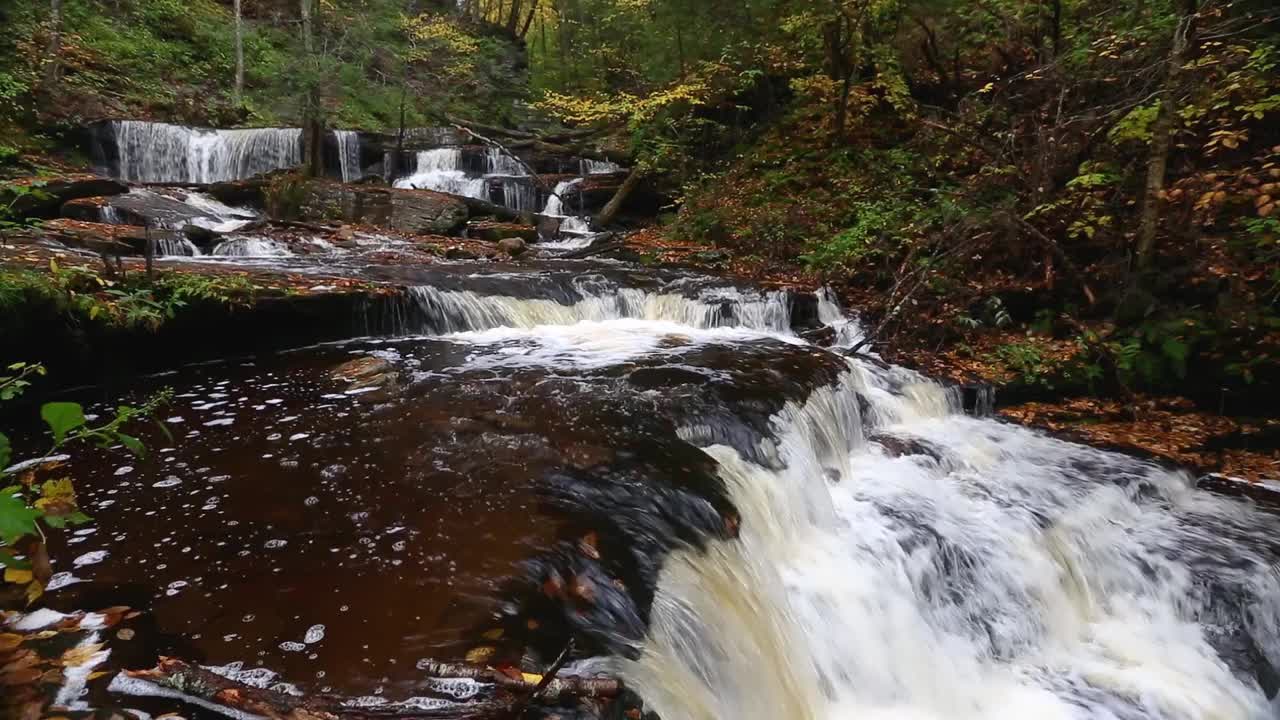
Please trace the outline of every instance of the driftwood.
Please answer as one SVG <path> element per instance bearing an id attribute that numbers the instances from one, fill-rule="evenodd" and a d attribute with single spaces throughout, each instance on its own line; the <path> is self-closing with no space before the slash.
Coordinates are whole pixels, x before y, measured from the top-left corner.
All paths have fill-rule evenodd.
<path id="1" fill-rule="evenodd" d="M 298 696 L 247 685 L 178 659 L 162 657 L 155 669 L 129 672 L 125 675 L 229 709 L 277 720 L 394 720 L 400 718 L 454 720 L 484 720 L 513 717 L 536 695 L 539 702 L 552 703 L 574 699 L 613 699 L 622 693 L 622 681 L 608 678 L 555 677 L 549 680 L 541 677 L 534 683 L 525 676 L 513 677 L 490 668 L 459 664 L 428 662 L 420 666 L 426 675 L 442 680 L 467 679 L 492 686 L 492 693 L 463 702 L 447 695 L 426 690 L 421 695 L 450 702 L 439 707 L 390 703 L 371 706 L 353 702 L 350 698 L 330 695 Z"/>
<path id="2" fill-rule="evenodd" d="M 597 227 L 602 228 L 612 223 L 630 195 L 639 184 L 643 176 L 642 170 L 638 167 L 632 169 L 625 180 L 595 219 L 594 223 Z"/>

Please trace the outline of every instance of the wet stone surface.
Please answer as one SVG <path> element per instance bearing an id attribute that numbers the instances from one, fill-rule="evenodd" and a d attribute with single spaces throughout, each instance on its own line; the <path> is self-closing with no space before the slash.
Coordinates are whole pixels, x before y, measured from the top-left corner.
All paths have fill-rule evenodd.
<path id="1" fill-rule="evenodd" d="M 639 639 L 662 555 L 675 545 L 734 532 L 735 517 L 707 456 L 679 437 L 678 429 L 716 423 L 725 441 L 750 454 L 780 406 L 834 380 L 846 365 L 831 353 L 762 336 L 694 331 L 670 334 L 654 345 L 629 348 L 603 326 L 597 336 L 566 345 L 537 334 L 498 339 L 473 334 L 322 346 L 253 359 L 198 365 L 144 380 L 110 397 L 76 397 L 97 414 L 168 386 L 176 395 L 161 414 L 174 439 L 155 429 L 142 434 L 149 455 L 141 460 L 116 451 L 82 455 L 67 468 L 93 521 L 55 545 L 52 606 L 66 610 L 125 605 L 141 610 L 127 641 L 112 637 L 108 670 L 150 666 L 158 654 L 209 664 L 269 668 L 307 691 L 408 696 L 420 680 L 419 658 L 462 659 L 488 627 L 505 629 L 496 657 L 514 663 L 552 653 L 566 628 L 588 639 L 585 651 L 615 651 Z M 106 704 L 105 681 L 90 683 L 91 696 Z M 557 581 L 568 591 L 548 593 Z"/>

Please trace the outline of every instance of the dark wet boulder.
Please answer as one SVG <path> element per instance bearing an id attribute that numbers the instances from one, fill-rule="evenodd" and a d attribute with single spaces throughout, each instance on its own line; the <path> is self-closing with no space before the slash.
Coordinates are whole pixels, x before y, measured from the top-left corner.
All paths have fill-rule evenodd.
<path id="1" fill-rule="evenodd" d="M 447 195 L 431 191 L 393 188 L 369 185 L 352 185 L 325 180 L 313 179 L 302 183 L 298 190 L 297 219 L 312 221 L 326 221 L 331 220 L 362 223 L 415 234 L 452 234 L 462 229 L 470 213 L 465 204 Z"/>
<path id="2" fill-rule="evenodd" d="M 938 449 L 922 439 L 882 433 L 871 436 L 868 440 L 881 446 L 889 457 L 918 456 L 925 456 L 937 461 L 941 461 L 942 455 Z"/>
<path id="3" fill-rule="evenodd" d="M 62 206 L 69 201 L 85 198 L 116 195 L 127 192 L 129 187 L 118 180 L 87 174 L 77 174 L 47 178 L 22 178 L 8 182 L 0 187 L 0 205 L 10 206 L 10 211 L 20 217 L 33 217 L 50 218 L 57 217 Z"/>
<path id="4" fill-rule="evenodd" d="M 153 228 L 180 228 L 200 221 L 210 225 L 218 223 L 219 219 L 204 211 L 175 197 L 150 190 L 134 190 L 128 193 L 106 197 L 94 197 L 72 200 L 61 206 L 62 217 L 87 222 L 103 222 L 108 221 L 118 224 L 142 226 Z"/>
<path id="5" fill-rule="evenodd" d="M 165 233 L 154 231 L 148 233 L 144 228 L 126 225 L 115 225 L 91 222 L 85 222 L 64 218 L 46 221 L 41 227 L 41 233 L 70 247 L 75 247 L 106 255 L 144 255 L 148 235 L 155 240 L 174 239 Z"/>

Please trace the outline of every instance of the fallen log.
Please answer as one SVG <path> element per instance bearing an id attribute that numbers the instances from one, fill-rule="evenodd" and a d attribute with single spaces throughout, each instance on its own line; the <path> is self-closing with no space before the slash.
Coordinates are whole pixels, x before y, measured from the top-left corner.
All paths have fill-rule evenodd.
<path id="1" fill-rule="evenodd" d="M 612 223 L 621 210 L 627 199 L 639 184 L 643 176 L 641 168 L 637 167 L 632 169 L 628 176 L 593 222 L 595 226 L 602 229 Z"/>
<path id="2" fill-rule="evenodd" d="M 449 663 L 425 662 L 419 667 L 433 680 L 471 680 L 491 687 L 491 691 L 463 701 L 447 693 L 433 690 L 432 682 L 424 682 L 424 689 L 415 702 L 370 704 L 334 695 L 299 696 L 248 685 L 179 659 L 162 657 L 152 670 L 126 671 L 125 676 L 184 694 L 194 699 L 230 710 L 276 720 L 393 720 L 401 718 L 420 720 L 492 720 L 510 717 L 537 692 L 538 701 L 550 704 L 573 699 L 614 699 L 622 693 L 622 681 L 609 678 L 556 677 L 548 681 L 542 676 L 508 675 L 491 668 Z"/>

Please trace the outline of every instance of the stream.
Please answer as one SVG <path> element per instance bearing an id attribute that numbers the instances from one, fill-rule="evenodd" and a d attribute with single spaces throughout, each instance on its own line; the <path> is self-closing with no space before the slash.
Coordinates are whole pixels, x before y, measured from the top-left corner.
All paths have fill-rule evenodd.
<path id="1" fill-rule="evenodd" d="M 446 263 L 425 271 L 308 257 L 254 258 L 302 274 L 310 266 L 409 285 L 393 334 L 192 365 L 72 397 L 98 415 L 171 387 L 175 398 L 160 414 L 171 435 L 147 429 L 144 460 L 113 450 L 79 453 L 66 467 L 93 522 L 54 541 L 52 607 L 63 612 L 125 606 L 141 612 L 119 632 L 93 633 L 95 677 L 69 673 L 60 697 L 75 709 L 124 708 L 139 718 L 177 710 L 192 718 L 213 716 L 172 699 L 142 697 L 117 671 L 152 666 L 157 655 L 179 656 L 261 684 L 361 698 L 367 707 L 422 707 L 423 659 L 463 660 L 482 648 L 486 661 L 535 669 L 549 666 L 567 633 L 577 638 L 577 670 L 619 676 L 664 720 L 811 719 L 1263 720 L 1280 716 L 1280 518 L 1249 503 L 1196 489 L 1191 475 L 964 412 L 959 391 L 865 355 L 848 355 L 862 330 L 825 292 L 769 291 L 715 277 L 609 261 L 556 259 L 556 249 L 580 244 L 562 237 L 536 261 L 510 265 Z M 439 184 L 463 182 L 453 157 L 425 156 L 418 176 Z M 810 344 L 803 333 L 825 325 L 835 330 L 833 347 Z M 376 383 L 343 374 L 351 362 L 376 370 Z M 248 143 L 232 135 L 206 142 Z"/>
<path id="2" fill-rule="evenodd" d="M 91 408 L 96 410 L 170 386 L 177 395 L 163 414 L 175 440 L 151 432 L 145 461 L 115 453 L 77 458 L 70 467 L 94 523 L 56 544 L 54 599 L 64 609 L 126 605 L 144 610 L 140 630 L 130 642 L 113 641 L 105 667 L 145 666 L 156 653 L 271 670 L 307 691 L 402 698 L 413 696 L 421 658 L 463 658 L 481 629 L 517 612 L 512 578 L 542 581 L 547 553 L 586 528 L 605 527 L 605 574 L 627 574 L 624 591 L 574 615 L 576 627 L 662 718 L 890 717 L 1272 718 L 1280 652 L 1280 518 L 1192 488 L 1189 476 L 961 412 L 956 393 L 911 372 L 809 345 L 792 331 L 794 298 L 680 274 L 646 274 L 643 288 L 619 284 L 637 271 L 579 263 L 574 268 L 476 277 L 473 289 L 416 288 L 413 335 L 366 339 L 196 365 L 147 379 Z M 399 377 L 393 385 L 351 389 L 331 369 L 354 358 L 376 358 Z M 850 344 L 858 328 L 822 296 L 818 314 Z M 737 533 L 715 528 L 721 516 L 736 517 Z M 105 686 L 90 688 L 97 702 L 108 702 Z"/>

